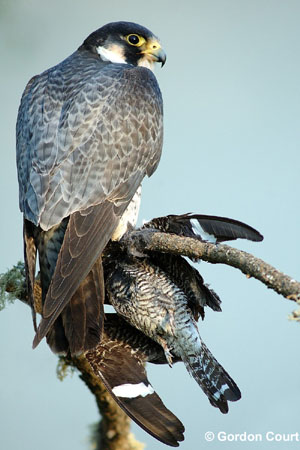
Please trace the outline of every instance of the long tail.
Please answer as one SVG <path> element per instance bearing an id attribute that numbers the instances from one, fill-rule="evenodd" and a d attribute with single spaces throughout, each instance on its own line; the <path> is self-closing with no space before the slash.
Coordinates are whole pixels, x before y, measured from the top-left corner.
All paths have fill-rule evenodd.
<path id="1" fill-rule="evenodd" d="M 202 341 L 199 355 L 188 355 L 184 354 L 181 356 L 189 373 L 197 382 L 207 396 L 211 404 L 216 407 L 219 408 L 222 413 L 228 413 L 228 401 L 236 401 L 241 398 L 241 394 L 237 385 L 229 375 L 213 356 L 204 343 Z"/>
<path id="2" fill-rule="evenodd" d="M 69 351 L 73 354 L 81 353 L 83 349 L 89 349 L 95 347 L 100 340 L 103 327 L 104 310 L 102 302 L 97 300 L 105 297 L 102 288 L 104 284 L 102 281 L 103 275 L 101 258 L 98 258 L 92 269 L 72 297 L 71 300 L 56 320 L 47 335 L 47 342 L 54 353 L 65 353 Z"/>

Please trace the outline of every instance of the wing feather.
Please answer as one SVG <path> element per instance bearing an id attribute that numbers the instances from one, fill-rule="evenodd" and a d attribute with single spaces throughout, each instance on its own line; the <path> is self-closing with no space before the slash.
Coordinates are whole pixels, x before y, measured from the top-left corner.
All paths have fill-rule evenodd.
<path id="1" fill-rule="evenodd" d="M 263 240 L 263 236 L 256 230 L 252 227 L 242 222 L 229 218 L 215 216 L 195 214 L 184 214 L 182 215 L 170 215 L 153 219 L 143 225 L 143 228 L 153 228 L 158 230 L 183 236 L 190 237 L 204 241 L 209 241 L 212 239 L 217 243 L 230 240 L 234 240 L 240 238 L 259 242 Z"/>
<path id="2" fill-rule="evenodd" d="M 158 395 L 154 390 L 148 380 L 144 365 L 150 356 L 155 354 L 160 359 L 161 348 L 153 341 L 129 325 L 115 314 L 108 314 L 102 341 L 96 348 L 85 354 L 96 376 L 101 378 L 104 384 L 118 405 L 141 427 L 152 436 L 164 443 L 174 447 L 179 446 L 178 442 L 183 440 L 184 426 L 172 412 L 168 410 Z M 125 386 L 133 386 L 143 385 L 149 392 L 146 396 L 131 395 L 120 396 L 115 388 Z"/>
<path id="3" fill-rule="evenodd" d="M 17 158 L 20 186 L 20 205 L 25 217 L 46 230 L 59 223 L 64 217 L 102 202 L 122 183 L 137 171 L 142 174 L 141 178 L 152 173 L 160 158 L 162 143 L 162 103 L 161 94 L 155 77 L 148 69 L 122 64 L 106 64 L 82 51 L 77 51 L 63 62 L 31 80 L 23 95 L 19 111 L 17 126 Z"/>
<path id="4" fill-rule="evenodd" d="M 90 208 L 89 215 L 78 213 L 74 213 L 70 218 L 51 282 L 43 306 L 43 317 L 39 325 L 33 344 L 34 349 L 43 337 L 45 337 L 53 324 L 75 293 L 81 282 L 85 279 L 110 238 L 119 220 L 119 215 L 123 213 L 124 204 L 118 208 L 112 203 L 107 201 L 103 204 Z M 83 234 L 83 222 L 88 225 Z M 77 233 L 77 229 L 81 232 L 79 236 Z M 86 221 L 89 216 L 88 224 Z M 104 299 L 100 301 L 103 303 Z"/>

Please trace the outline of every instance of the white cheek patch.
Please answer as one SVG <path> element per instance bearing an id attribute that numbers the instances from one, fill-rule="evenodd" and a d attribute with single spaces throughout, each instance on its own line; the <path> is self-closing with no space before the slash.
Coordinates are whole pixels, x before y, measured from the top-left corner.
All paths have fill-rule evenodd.
<path id="1" fill-rule="evenodd" d="M 112 390 L 113 393 L 118 397 L 135 398 L 139 396 L 145 397 L 146 396 L 154 393 L 154 390 L 150 384 L 147 386 L 145 383 L 141 382 L 142 383 L 134 384 L 124 384 L 117 386 L 115 386 Z"/>
<path id="2" fill-rule="evenodd" d="M 109 61 L 113 63 L 117 63 L 126 64 L 126 63 L 123 52 L 122 51 L 119 46 L 113 46 L 109 49 L 99 46 L 98 48 L 97 46 L 97 51 L 103 61 Z"/>
<path id="3" fill-rule="evenodd" d="M 192 229 L 195 234 L 195 235 L 199 236 L 205 241 L 207 241 L 215 244 L 217 242 L 217 238 L 215 236 L 208 233 L 204 231 L 197 219 L 190 219 L 191 225 L 192 225 Z"/>

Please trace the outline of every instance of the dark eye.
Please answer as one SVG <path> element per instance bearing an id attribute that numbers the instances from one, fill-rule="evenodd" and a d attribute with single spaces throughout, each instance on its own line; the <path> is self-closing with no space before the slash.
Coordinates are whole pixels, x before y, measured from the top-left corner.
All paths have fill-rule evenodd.
<path id="1" fill-rule="evenodd" d="M 133 35 L 129 35 L 128 38 L 129 43 L 134 44 L 132 45 L 137 45 L 139 42 L 139 36 L 132 34 Z"/>
<path id="2" fill-rule="evenodd" d="M 136 34 L 130 34 L 124 37 L 126 38 L 126 39 L 129 44 L 135 46 L 139 47 L 145 43 L 146 42 L 145 38 Z"/>

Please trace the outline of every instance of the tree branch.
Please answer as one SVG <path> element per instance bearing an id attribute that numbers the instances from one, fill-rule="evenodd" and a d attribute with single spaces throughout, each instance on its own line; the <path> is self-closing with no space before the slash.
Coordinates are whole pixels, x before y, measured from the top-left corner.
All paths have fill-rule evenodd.
<path id="1" fill-rule="evenodd" d="M 193 260 L 203 260 L 214 264 L 219 263 L 226 264 L 239 269 L 248 277 L 254 277 L 279 294 L 290 300 L 300 303 L 300 283 L 279 271 L 270 265 L 248 253 L 223 244 L 217 244 L 205 243 L 195 239 L 159 232 L 155 230 L 145 229 L 140 231 L 133 231 L 125 235 L 121 242 L 123 247 L 134 254 L 143 254 L 148 251 L 155 251 L 187 256 Z M 96 450 L 141 450 L 143 445 L 135 440 L 130 431 L 130 420 L 114 401 L 98 377 L 94 375 L 86 358 L 83 356 L 61 360 L 65 364 L 75 367 L 80 371 L 80 376 L 95 397 L 102 420 L 98 427 Z M 14 296 L 27 303 L 27 296 L 25 285 L 24 266 L 20 263 L 9 272 L 1 276 L 0 281 L 1 294 L 5 291 L 10 293 L 10 297 Z M 41 290 L 37 281 L 35 291 L 36 309 L 41 312 Z M 292 314 L 291 319 L 300 321 L 300 310 Z"/>
<path id="2" fill-rule="evenodd" d="M 215 264 L 219 263 L 229 265 L 242 271 L 246 276 L 255 278 L 263 283 L 269 288 L 288 299 L 296 302 L 300 300 L 300 283 L 276 269 L 262 260 L 246 252 L 234 248 L 224 244 L 214 244 L 200 241 L 192 238 L 173 235 L 146 229 L 139 231 L 133 231 L 124 236 L 122 243 L 124 247 L 129 248 L 132 253 L 142 253 L 146 251 L 155 251 L 169 253 L 186 256 L 194 260 L 201 260 Z"/>

